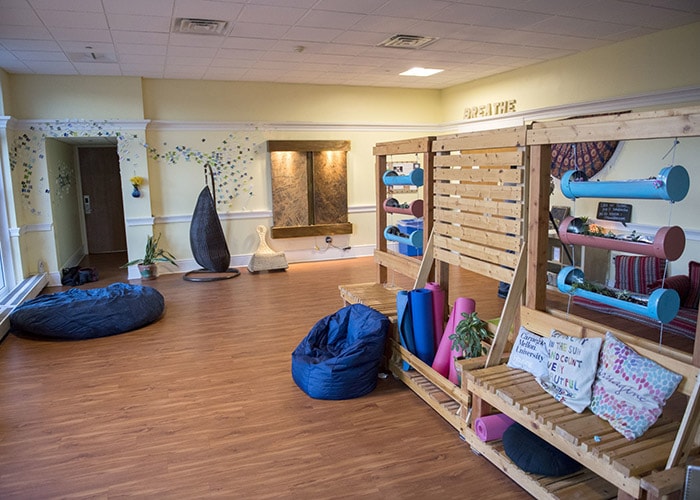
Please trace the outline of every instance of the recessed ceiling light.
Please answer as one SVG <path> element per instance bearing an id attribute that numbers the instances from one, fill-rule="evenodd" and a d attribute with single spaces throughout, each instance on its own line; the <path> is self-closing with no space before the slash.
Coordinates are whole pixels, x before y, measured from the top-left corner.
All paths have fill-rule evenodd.
<path id="1" fill-rule="evenodd" d="M 402 76 L 418 76 L 425 77 L 433 75 L 438 73 L 444 71 L 443 69 L 436 69 L 417 67 L 415 67 L 399 74 Z"/>

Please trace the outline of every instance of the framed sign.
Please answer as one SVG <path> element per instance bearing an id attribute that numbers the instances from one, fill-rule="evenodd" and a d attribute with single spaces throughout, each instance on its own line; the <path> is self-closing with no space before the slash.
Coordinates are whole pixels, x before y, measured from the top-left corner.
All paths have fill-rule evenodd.
<path id="1" fill-rule="evenodd" d="M 596 218 L 604 220 L 607 220 L 625 223 L 631 222 L 632 205 L 630 204 L 607 202 L 599 202 L 598 205 Z"/>

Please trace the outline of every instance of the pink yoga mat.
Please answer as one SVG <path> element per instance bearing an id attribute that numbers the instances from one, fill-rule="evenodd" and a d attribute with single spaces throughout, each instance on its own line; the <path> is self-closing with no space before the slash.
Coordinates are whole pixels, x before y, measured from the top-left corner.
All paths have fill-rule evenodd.
<path id="1" fill-rule="evenodd" d="M 434 345 L 437 350 L 444 330 L 444 318 L 445 296 L 445 291 L 441 289 L 439 283 L 433 282 L 428 282 L 424 287 L 432 292 L 433 317 L 434 327 L 433 331 L 434 335 Z"/>
<path id="2" fill-rule="evenodd" d="M 504 414 L 494 414 L 475 419 L 474 429 L 477 436 L 481 441 L 485 442 L 500 439 L 507 428 L 515 422 L 512 419 Z"/>
<path id="3" fill-rule="evenodd" d="M 461 321 L 463 312 L 468 314 L 474 311 L 476 306 L 474 299 L 459 297 L 456 300 L 449 319 L 442 336 L 432 366 L 435 370 L 443 376 L 448 377 L 454 384 L 458 384 L 457 374 L 454 365 L 454 357 L 462 353 L 453 353 L 451 346 L 452 342 L 449 338 L 454 332 L 456 325 Z"/>

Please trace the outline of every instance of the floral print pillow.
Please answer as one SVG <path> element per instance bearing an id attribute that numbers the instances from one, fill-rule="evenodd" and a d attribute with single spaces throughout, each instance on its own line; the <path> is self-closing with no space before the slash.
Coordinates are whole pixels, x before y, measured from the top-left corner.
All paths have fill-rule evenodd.
<path id="1" fill-rule="evenodd" d="M 639 354 L 608 332 L 601 352 L 590 408 L 592 412 L 610 423 L 612 427 L 629 440 L 637 438 L 653 425 L 661 414 L 666 401 L 674 392 L 681 380 L 682 376 L 666 369 L 655 362 Z"/>

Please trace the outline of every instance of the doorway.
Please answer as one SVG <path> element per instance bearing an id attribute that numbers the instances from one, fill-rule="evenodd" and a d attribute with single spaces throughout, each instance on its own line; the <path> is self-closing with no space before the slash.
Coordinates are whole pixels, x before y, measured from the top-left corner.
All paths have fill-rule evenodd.
<path id="1" fill-rule="evenodd" d="M 119 162 L 117 148 L 113 146 L 99 147 L 90 147 L 78 146 L 78 155 L 87 250 L 88 254 L 126 253 L 127 248 Z"/>

